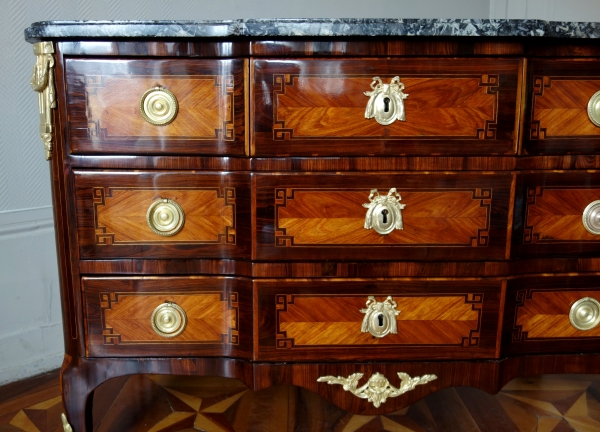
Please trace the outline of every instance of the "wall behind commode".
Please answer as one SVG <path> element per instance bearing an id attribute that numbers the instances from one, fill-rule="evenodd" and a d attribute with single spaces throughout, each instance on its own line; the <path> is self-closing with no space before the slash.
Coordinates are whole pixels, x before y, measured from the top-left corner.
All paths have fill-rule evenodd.
<path id="1" fill-rule="evenodd" d="M 23 30 L 32 22 L 50 20 L 196 20 L 250 18 L 308 18 L 325 17 L 348 18 L 491 18 L 540 19 L 556 21 L 600 21 L 600 2 L 596 0 L 572 0 L 568 2 L 555 0 L 343 0 L 278 0 L 170 0 L 111 0 L 107 1 L 91 0 L 0 0 L 2 13 L 0 17 L 0 111 L 0 275 L 0 381 L 0 385 L 59 367 L 63 357 L 63 342 L 51 203 L 49 170 L 38 134 L 37 95 L 30 89 L 29 80 L 34 59 L 31 45 L 23 41 Z"/>

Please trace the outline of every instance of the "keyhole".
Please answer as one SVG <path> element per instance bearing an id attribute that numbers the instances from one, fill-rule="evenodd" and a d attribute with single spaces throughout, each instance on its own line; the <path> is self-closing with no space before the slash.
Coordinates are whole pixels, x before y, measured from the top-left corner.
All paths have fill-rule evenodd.
<path id="1" fill-rule="evenodd" d="M 383 320 L 384 318 L 382 314 L 380 314 L 379 313 L 378 318 L 379 327 L 382 327 L 383 325 Z"/>
<path id="2" fill-rule="evenodd" d="M 382 221 L 384 225 L 385 224 L 387 223 L 387 214 L 390 212 L 386 209 L 383 209 L 381 213 L 382 213 L 383 219 Z"/>
<path id="3" fill-rule="evenodd" d="M 389 112 L 389 107 L 390 99 L 386 97 L 383 101 L 384 103 L 384 112 Z"/>

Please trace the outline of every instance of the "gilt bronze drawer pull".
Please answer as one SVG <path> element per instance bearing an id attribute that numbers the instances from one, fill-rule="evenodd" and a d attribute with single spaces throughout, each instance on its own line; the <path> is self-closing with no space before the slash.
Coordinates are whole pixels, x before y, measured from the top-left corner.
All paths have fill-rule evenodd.
<path id="1" fill-rule="evenodd" d="M 365 119 L 375 118 L 380 125 L 388 125 L 397 120 L 406 121 L 404 104 L 403 100 L 410 95 L 403 93 L 404 86 L 398 75 L 391 80 L 390 84 L 383 84 L 381 77 L 374 77 L 371 85 L 372 91 L 365 91 L 364 94 L 370 97 L 365 112 Z"/>
<path id="2" fill-rule="evenodd" d="M 594 235 L 600 235 L 600 200 L 596 200 L 587 205 L 583 212 L 582 217 L 582 222 L 584 226 L 587 231 Z"/>
<path id="3" fill-rule="evenodd" d="M 146 218 L 148 225 L 152 230 L 155 233 L 162 236 L 172 236 L 178 233 L 183 227 L 185 220 L 185 214 L 181 206 L 174 201 L 167 199 L 159 199 L 153 203 L 148 209 Z"/>
<path id="4" fill-rule="evenodd" d="M 388 196 L 380 196 L 377 189 L 371 189 L 369 197 L 369 203 L 364 203 L 362 206 L 368 209 L 365 219 L 364 228 L 369 229 L 373 228 L 378 233 L 384 235 L 391 233 L 395 229 L 403 230 L 403 222 L 401 210 L 405 209 L 406 205 L 400 203 L 401 197 L 397 192 L 396 188 L 389 189 Z"/>
<path id="5" fill-rule="evenodd" d="M 330 376 L 324 376 L 317 379 L 318 382 L 326 382 L 329 384 L 338 384 L 343 385 L 344 390 L 350 392 L 359 398 L 366 399 L 373 404 L 376 408 L 386 401 L 388 397 L 396 397 L 414 389 L 418 385 L 424 384 L 437 379 L 437 375 L 427 374 L 420 377 L 411 377 L 407 374 L 403 372 L 397 372 L 401 382 L 400 388 L 393 387 L 384 375 L 376 373 L 362 386 L 358 388 L 358 381 L 363 377 L 364 373 L 354 373 L 346 378 Z"/>
<path id="6" fill-rule="evenodd" d="M 172 338 L 182 333 L 187 324 L 187 316 L 184 310 L 177 304 L 171 302 L 167 302 L 158 306 L 153 312 L 151 316 L 151 322 L 153 330 L 159 335 L 165 338 Z"/>
<path id="7" fill-rule="evenodd" d="M 151 124 L 160 126 L 169 124 L 176 118 L 178 111 L 178 101 L 174 94 L 165 88 L 159 87 L 155 87 L 147 90 L 142 96 L 140 102 L 140 111 L 143 118 Z"/>
<path id="8" fill-rule="evenodd" d="M 598 91 L 589 99 L 587 110 L 589 119 L 597 126 L 600 127 L 600 91 Z"/>
<path id="9" fill-rule="evenodd" d="M 572 326 L 579 330 L 589 330 L 595 328 L 600 322 L 600 302 L 593 298 L 585 297 L 575 302 L 571 307 L 569 315 L 569 319 Z"/>

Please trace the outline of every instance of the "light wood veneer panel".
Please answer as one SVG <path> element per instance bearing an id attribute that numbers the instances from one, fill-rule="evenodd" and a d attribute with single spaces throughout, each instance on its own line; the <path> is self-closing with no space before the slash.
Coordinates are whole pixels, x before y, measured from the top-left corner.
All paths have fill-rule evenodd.
<path id="1" fill-rule="evenodd" d="M 505 259 L 508 224 L 508 205 L 512 175 L 508 173 L 388 173 L 366 172 L 361 174 L 347 173 L 256 174 L 257 215 L 256 236 L 257 241 L 256 256 L 259 260 L 302 259 L 413 260 L 484 259 Z M 364 229 L 367 210 L 362 204 L 368 204 L 370 190 L 377 189 L 380 195 L 387 195 L 392 186 L 396 188 L 405 207 L 402 211 L 404 230 L 397 229 L 386 235 L 379 234 L 373 229 Z"/>
<path id="2" fill-rule="evenodd" d="M 290 361 L 300 356 L 313 361 L 334 358 L 341 360 L 361 359 L 458 358 L 493 358 L 496 354 L 496 343 L 498 332 L 499 307 L 502 288 L 502 280 L 448 279 L 427 280 L 415 278 L 379 280 L 374 279 L 292 280 L 254 280 L 254 289 L 257 300 L 256 315 L 258 336 L 257 359 L 268 361 Z M 365 308 L 369 296 L 374 296 L 381 303 L 390 295 L 397 304 L 397 334 L 390 333 L 381 338 L 362 332 L 361 327 L 365 314 L 360 311 Z"/>
<path id="3" fill-rule="evenodd" d="M 472 298 L 468 299 L 464 296 L 440 297 L 436 296 L 422 297 L 393 297 L 398 304 L 396 310 L 401 311 L 397 318 L 398 334 L 388 334 L 385 338 L 373 338 L 370 333 L 361 333 L 361 324 L 365 315 L 359 311 L 365 307 L 365 297 L 325 296 L 307 296 L 299 295 L 290 297 L 285 309 L 278 312 L 278 336 L 295 346 L 328 345 L 371 345 L 375 344 L 394 345 L 402 344 L 421 345 L 468 344 L 473 332 L 478 329 L 480 303 L 474 303 Z M 285 300 L 280 297 L 276 297 L 278 304 Z M 386 298 L 378 298 L 379 302 Z"/>
<path id="4" fill-rule="evenodd" d="M 525 299 L 523 305 L 517 309 L 516 325 L 521 327 L 524 339 L 548 338 L 591 337 L 600 337 L 600 326 L 586 331 L 579 330 L 572 326 L 569 320 L 569 314 L 572 304 L 583 297 L 591 297 L 600 300 L 600 291 L 562 291 L 560 292 L 533 292 L 530 298 Z"/>
<path id="5" fill-rule="evenodd" d="M 243 279 L 216 277 L 112 277 L 82 277 L 86 331 L 86 347 L 88 356 L 150 356 L 165 355 L 188 356 L 240 355 L 248 358 L 252 344 L 251 325 L 251 297 L 250 282 Z M 180 335 L 167 339 L 154 331 L 151 322 L 151 316 L 156 307 L 167 302 L 174 303 L 181 307 L 187 316 L 187 325 Z"/>
<path id="6" fill-rule="evenodd" d="M 182 171 L 91 171 L 81 170 L 74 172 L 74 179 L 78 237 L 81 256 L 86 259 L 109 258 L 179 258 L 250 257 L 250 178 L 249 174 Z M 170 236 L 163 236 L 153 232 L 146 220 L 149 207 L 161 198 L 172 200 L 180 206 L 185 215 L 184 225 L 178 233 Z"/>
<path id="7" fill-rule="evenodd" d="M 245 107 L 244 60 L 233 60 L 180 59 L 176 60 L 160 59 L 145 60 L 135 59 L 77 59 L 69 58 L 66 62 L 68 85 L 67 99 L 70 118 L 69 128 L 71 136 L 70 147 L 72 152 L 78 154 L 228 154 L 245 155 Z M 140 100 L 146 91 L 157 86 L 166 88 L 176 97 L 179 109 L 176 118 L 168 125 L 154 125 L 144 120 L 140 112 Z"/>
<path id="8" fill-rule="evenodd" d="M 523 63 L 518 59 L 480 59 L 476 62 L 464 59 L 426 59 L 422 58 L 386 59 L 368 59 L 318 60 L 253 60 L 252 66 L 254 85 L 252 97 L 255 109 L 253 154 L 259 156 L 397 155 L 466 154 L 515 154 L 519 125 L 517 103 L 522 92 L 520 73 Z M 364 117 L 369 98 L 365 94 L 375 77 L 380 77 L 385 85 L 398 75 L 404 85 L 406 121 L 397 121 L 385 126 Z"/>

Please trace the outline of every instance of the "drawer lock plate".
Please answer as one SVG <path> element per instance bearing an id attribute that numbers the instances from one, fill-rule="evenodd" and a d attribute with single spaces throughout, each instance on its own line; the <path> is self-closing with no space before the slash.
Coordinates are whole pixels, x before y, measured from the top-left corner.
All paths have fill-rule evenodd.
<path id="1" fill-rule="evenodd" d="M 377 189 L 371 189 L 369 197 L 370 202 L 362 205 L 368 209 L 365 219 L 364 228 L 369 229 L 373 228 L 378 234 L 387 235 L 396 229 L 403 230 L 402 210 L 407 206 L 400 203 L 401 197 L 397 192 L 396 188 L 389 189 L 388 196 L 381 196 Z"/>
<path id="2" fill-rule="evenodd" d="M 372 91 L 367 91 L 363 93 L 370 97 L 365 112 L 365 118 L 368 119 L 374 118 L 380 125 L 388 125 L 397 120 L 406 121 L 405 113 L 404 100 L 410 95 L 403 93 L 405 85 L 400 81 L 400 76 L 395 76 L 388 85 L 383 83 L 380 77 L 374 77 L 371 85 Z"/>
<path id="3" fill-rule="evenodd" d="M 382 338 L 390 333 L 397 334 L 397 316 L 402 312 L 396 310 L 397 304 L 389 295 L 384 302 L 378 302 L 374 296 L 369 296 L 366 304 L 367 308 L 361 309 L 360 312 L 364 313 L 365 317 L 363 319 L 361 330 L 364 333 L 369 332 L 375 337 Z"/>

